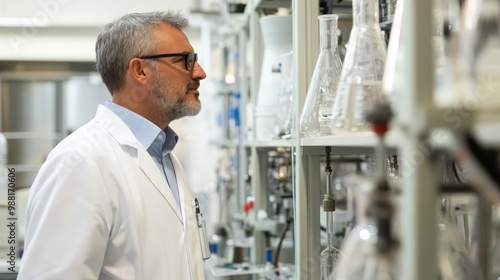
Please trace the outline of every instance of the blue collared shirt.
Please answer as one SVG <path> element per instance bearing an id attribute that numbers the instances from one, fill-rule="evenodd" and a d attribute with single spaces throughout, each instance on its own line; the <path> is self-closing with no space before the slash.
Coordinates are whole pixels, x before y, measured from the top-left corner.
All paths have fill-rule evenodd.
<path id="1" fill-rule="evenodd" d="M 118 116 L 127 125 L 134 135 L 151 156 L 165 178 L 180 209 L 181 209 L 181 205 L 179 193 L 176 176 L 170 154 L 174 148 L 178 140 L 178 136 L 169 126 L 163 131 L 157 126 L 145 118 L 115 103 L 107 101 L 104 105 Z"/>

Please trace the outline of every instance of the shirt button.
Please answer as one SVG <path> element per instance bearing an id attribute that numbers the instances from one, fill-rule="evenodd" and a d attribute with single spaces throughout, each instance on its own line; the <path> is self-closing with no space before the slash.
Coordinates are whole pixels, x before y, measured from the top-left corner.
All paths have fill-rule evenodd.
<path id="1" fill-rule="evenodd" d="M 161 140 L 162 139 L 162 135 L 160 134 L 156 137 Z"/>

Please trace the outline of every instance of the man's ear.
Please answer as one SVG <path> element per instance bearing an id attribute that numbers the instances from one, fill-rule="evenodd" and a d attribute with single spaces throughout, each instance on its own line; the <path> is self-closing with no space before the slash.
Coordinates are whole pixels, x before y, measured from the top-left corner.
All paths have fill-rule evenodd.
<path id="1" fill-rule="evenodd" d="M 130 60 L 128 67 L 132 78 L 138 83 L 143 85 L 147 83 L 148 74 L 152 72 L 149 71 L 149 67 L 143 60 L 139 58 L 134 58 Z"/>

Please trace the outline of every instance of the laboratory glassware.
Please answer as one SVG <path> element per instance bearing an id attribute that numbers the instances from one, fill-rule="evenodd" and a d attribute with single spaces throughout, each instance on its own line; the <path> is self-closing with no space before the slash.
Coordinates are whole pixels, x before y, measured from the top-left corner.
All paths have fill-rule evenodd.
<path id="1" fill-rule="evenodd" d="M 398 155 L 391 155 L 387 157 L 388 173 L 388 180 L 392 190 L 396 192 L 401 192 L 402 178 L 400 171 L 399 163 L 399 159 Z"/>
<path id="2" fill-rule="evenodd" d="M 339 259 L 342 254 L 341 251 L 334 246 L 334 239 L 335 237 L 333 221 L 333 212 L 329 211 L 330 212 L 326 212 L 326 219 L 327 241 L 327 247 L 322 251 L 320 256 L 321 276 L 321 280 L 328 280 L 333 279 L 334 271 L 338 263 Z"/>
<path id="3" fill-rule="evenodd" d="M 328 146 L 325 148 L 326 152 L 326 165 L 325 169 L 326 181 L 326 192 L 324 196 L 323 203 L 323 211 L 325 211 L 326 217 L 327 246 L 321 253 L 320 258 L 321 276 L 321 280 L 329 280 L 333 279 L 335 269 L 339 260 L 341 253 L 334 245 L 334 238 L 335 236 L 333 218 L 333 213 L 335 210 L 335 202 L 333 194 L 333 190 L 331 184 L 332 180 L 332 176 L 331 159 L 330 155 L 331 151 L 331 147 Z"/>
<path id="4" fill-rule="evenodd" d="M 465 247 L 465 242 L 453 222 L 447 219 L 447 217 L 444 212 L 439 218 L 438 227 L 438 259 L 439 275 L 438 279 L 443 280 L 479 280 L 483 279 L 479 271 L 474 264 Z"/>
<path id="5" fill-rule="evenodd" d="M 484 278 L 480 271 L 471 258 L 471 253 L 469 248 L 469 225 L 467 216 L 474 212 L 472 209 L 477 209 L 477 203 L 463 197 L 446 196 L 442 198 L 441 207 L 441 212 L 438 218 L 438 251 L 439 279 L 444 280 L 480 280 Z M 464 166 L 459 165 L 454 161 L 445 157 L 443 160 L 444 169 L 443 176 L 443 183 L 457 182 L 460 183 L 467 183 L 467 173 L 466 169 L 460 169 Z M 462 224 L 463 228 L 459 229 L 457 222 L 460 218 L 458 216 L 462 216 Z M 465 210 L 468 208 L 472 210 Z M 461 215 L 458 211 L 462 212 Z"/>
<path id="6" fill-rule="evenodd" d="M 389 21 L 393 20 L 397 2 L 397 0 L 381 0 L 380 3 L 380 17 L 381 21 Z"/>
<path id="7" fill-rule="evenodd" d="M 383 99 L 382 88 L 382 81 L 385 63 L 386 53 L 385 42 L 382 41 L 381 31 L 378 20 L 378 0 L 353 0 L 353 27 L 351 31 L 346 54 L 336 96 L 333 105 L 332 127 L 335 134 L 349 132 L 354 132 L 368 130 L 369 126 L 364 119 L 363 114 L 366 109 L 378 103 Z"/>
<path id="8" fill-rule="evenodd" d="M 341 249 L 345 255 L 340 260 L 335 275 L 335 280 L 392 280 L 399 279 L 399 240 L 394 236 L 393 221 L 395 213 L 395 206 L 386 176 L 386 168 L 385 147 L 382 139 L 388 129 L 387 125 L 392 115 L 389 104 L 378 103 L 366 111 L 364 116 L 367 122 L 373 123 L 373 130 L 379 137 L 379 145 L 377 146 L 375 158 L 376 162 L 375 166 L 376 170 L 371 176 L 355 176 L 351 179 L 356 201 L 356 212 L 357 225 L 349 234 Z"/>
<path id="9" fill-rule="evenodd" d="M 282 80 L 280 93 L 279 98 L 277 111 L 277 115 L 276 134 L 280 137 L 286 135 L 291 134 L 292 124 L 292 108 L 293 104 L 292 99 L 292 81 L 293 59 L 293 51 L 282 55 L 281 56 L 282 63 L 281 68 Z"/>
<path id="10" fill-rule="evenodd" d="M 256 105 L 254 109 L 254 123 L 255 132 L 254 136 L 256 141 L 269 141 L 278 137 L 275 131 L 276 127 L 276 117 L 282 79 L 281 71 L 282 61 L 282 54 L 287 53 L 293 50 L 292 29 L 292 15 L 269 15 L 264 16 L 259 19 L 264 47 L 264 53 L 263 57 Z"/>
<path id="11" fill-rule="evenodd" d="M 379 190 L 376 182 L 372 176 L 365 176 L 353 175 L 350 179 L 352 183 L 352 189 L 355 194 L 356 204 L 356 222 L 357 224 L 347 237 L 342 246 L 341 250 L 344 255 L 340 258 L 335 275 L 335 280 L 392 280 L 398 279 L 399 273 L 398 243 L 392 236 L 391 224 L 392 216 L 394 213 L 390 200 L 391 198 L 387 191 Z M 381 217 L 380 214 L 385 213 L 390 214 L 385 217 Z M 372 206 L 379 204 L 378 208 Z"/>
<path id="12" fill-rule="evenodd" d="M 453 40 L 450 49 L 450 80 L 446 97 L 447 103 L 441 102 L 447 107 L 457 107 L 466 111 L 475 111 L 474 119 L 479 120 L 486 119 L 490 121 L 500 118 L 498 113 L 500 108 L 500 87 L 497 82 L 500 78 L 500 2 L 493 0 L 480 0 L 476 1 L 466 1 L 463 9 L 460 28 Z"/>
<path id="13" fill-rule="evenodd" d="M 386 60 L 383 77 L 382 88 L 392 106 L 393 111 L 398 114 L 396 106 L 397 102 L 396 97 L 396 90 L 403 87 L 401 79 L 396 79 L 403 66 L 403 47 L 401 43 L 402 31 L 401 33 L 402 25 L 404 4 L 403 0 L 397 1 L 397 5 L 395 9 L 387 50 Z"/>
<path id="14" fill-rule="evenodd" d="M 342 63 L 340 59 L 337 46 L 338 42 L 337 33 L 338 15 L 332 14 L 327 15 L 322 15 L 318 16 L 320 33 L 320 52 L 308 90 L 304 107 L 300 117 L 300 132 L 303 137 L 308 137 L 327 136 L 333 134 L 331 127 L 332 108 L 342 68 Z"/>

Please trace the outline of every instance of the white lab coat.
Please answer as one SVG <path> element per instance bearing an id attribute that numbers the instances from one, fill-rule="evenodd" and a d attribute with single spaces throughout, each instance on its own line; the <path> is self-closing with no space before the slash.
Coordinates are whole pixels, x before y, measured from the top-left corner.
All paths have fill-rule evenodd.
<path id="1" fill-rule="evenodd" d="M 204 270 L 193 199 L 177 157 L 171 156 L 177 177 L 182 210 L 182 216 L 165 179 L 149 154 L 134 136 L 124 122 L 106 107 L 100 105 L 95 118 L 62 141 L 49 155 L 31 188 L 27 209 L 25 249 L 18 280 L 77 280 L 81 279 L 158 280 L 204 279 Z"/>

